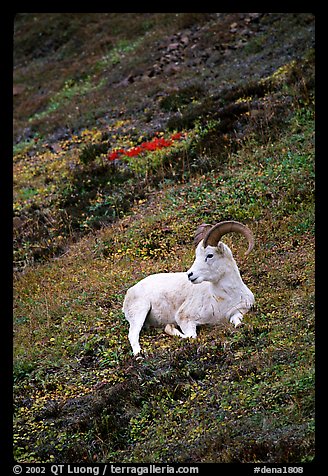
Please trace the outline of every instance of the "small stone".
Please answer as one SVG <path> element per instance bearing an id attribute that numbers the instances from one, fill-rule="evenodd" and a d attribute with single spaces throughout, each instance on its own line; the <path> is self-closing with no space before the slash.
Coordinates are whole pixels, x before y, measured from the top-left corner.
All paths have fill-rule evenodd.
<path id="1" fill-rule="evenodd" d="M 179 43 L 172 43 L 168 45 L 167 50 L 170 51 L 174 50 L 179 48 Z"/>

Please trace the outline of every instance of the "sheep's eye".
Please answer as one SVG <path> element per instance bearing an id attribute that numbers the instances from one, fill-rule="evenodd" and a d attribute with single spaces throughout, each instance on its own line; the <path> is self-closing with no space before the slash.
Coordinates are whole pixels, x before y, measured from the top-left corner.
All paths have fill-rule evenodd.
<path id="1" fill-rule="evenodd" d="M 207 260 L 208 259 L 213 258 L 214 255 L 212 254 L 208 254 L 205 259 L 206 262 Z"/>

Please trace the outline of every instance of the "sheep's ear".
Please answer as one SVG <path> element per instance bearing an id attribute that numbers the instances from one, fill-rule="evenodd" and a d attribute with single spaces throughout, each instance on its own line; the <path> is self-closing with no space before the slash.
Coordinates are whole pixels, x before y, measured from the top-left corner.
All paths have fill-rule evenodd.
<path id="1" fill-rule="evenodd" d="M 222 242 L 218 242 L 217 246 L 217 250 L 220 255 L 223 255 L 225 251 L 225 250 L 224 246 Z"/>

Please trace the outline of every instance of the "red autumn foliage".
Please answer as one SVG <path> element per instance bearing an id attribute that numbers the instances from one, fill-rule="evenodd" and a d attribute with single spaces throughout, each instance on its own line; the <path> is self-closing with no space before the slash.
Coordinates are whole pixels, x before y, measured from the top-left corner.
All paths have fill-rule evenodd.
<path id="1" fill-rule="evenodd" d="M 121 155 L 129 157 L 134 157 L 139 155 L 146 151 L 152 151 L 172 146 L 173 142 L 182 138 L 184 134 L 180 133 L 176 133 L 171 135 L 169 139 L 154 137 L 151 141 L 143 142 L 140 146 L 136 146 L 129 149 L 128 150 L 120 149 L 115 150 L 108 155 L 108 160 L 113 161 L 119 158 Z"/>

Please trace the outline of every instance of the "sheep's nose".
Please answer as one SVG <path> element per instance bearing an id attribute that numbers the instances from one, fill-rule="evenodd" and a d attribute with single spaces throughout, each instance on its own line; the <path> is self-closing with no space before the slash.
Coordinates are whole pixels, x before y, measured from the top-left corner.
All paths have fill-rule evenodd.
<path id="1" fill-rule="evenodd" d="M 189 279 L 193 276 L 193 272 L 189 272 L 191 273 L 188 273 L 188 279 Z"/>

